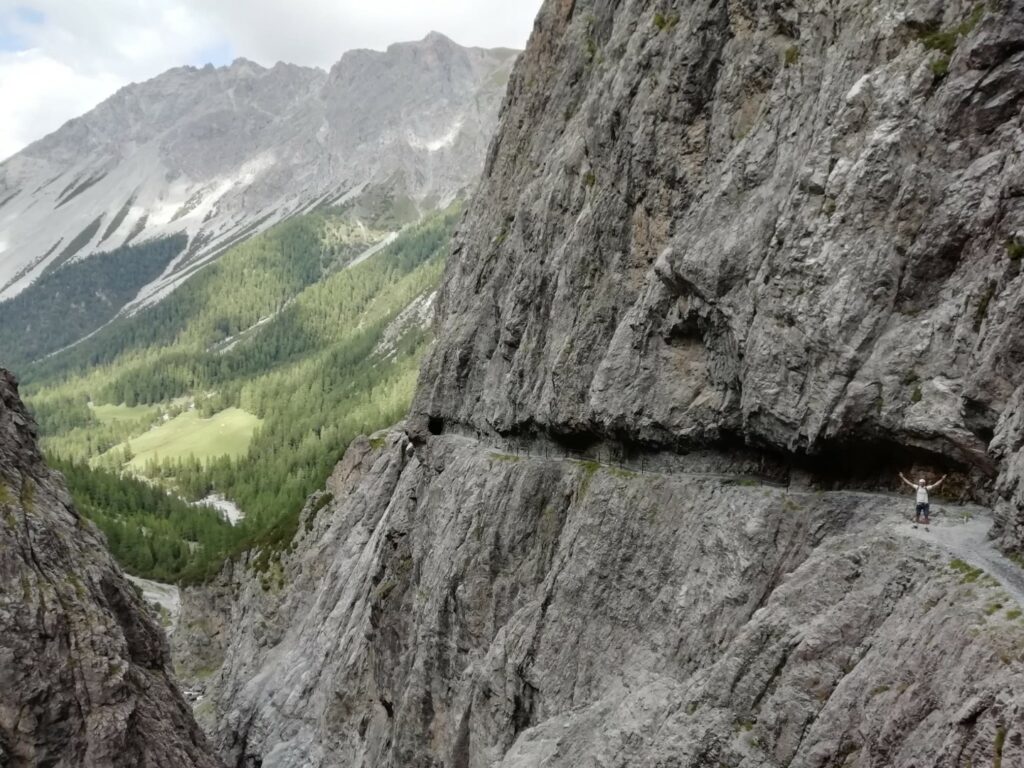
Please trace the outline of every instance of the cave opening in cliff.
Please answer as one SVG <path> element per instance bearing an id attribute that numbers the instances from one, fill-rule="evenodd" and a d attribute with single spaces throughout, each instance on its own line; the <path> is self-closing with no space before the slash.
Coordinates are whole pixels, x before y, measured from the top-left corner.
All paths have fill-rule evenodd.
<path id="1" fill-rule="evenodd" d="M 805 454 L 796 458 L 795 466 L 811 473 L 817 485 L 824 488 L 838 488 L 853 487 L 869 489 L 896 489 L 900 487 L 899 472 L 915 477 L 923 476 L 931 480 L 947 475 L 955 480 L 947 485 L 950 490 L 956 489 L 957 494 L 972 495 L 974 490 L 971 480 L 972 467 L 947 455 L 921 447 L 902 444 L 892 440 L 866 439 L 832 441 L 813 454 Z"/>
<path id="2" fill-rule="evenodd" d="M 552 431 L 550 436 L 554 443 L 562 449 L 570 453 L 585 453 L 601 443 L 603 438 L 597 433 L 588 431 L 580 431 L 566 432 Z"/>

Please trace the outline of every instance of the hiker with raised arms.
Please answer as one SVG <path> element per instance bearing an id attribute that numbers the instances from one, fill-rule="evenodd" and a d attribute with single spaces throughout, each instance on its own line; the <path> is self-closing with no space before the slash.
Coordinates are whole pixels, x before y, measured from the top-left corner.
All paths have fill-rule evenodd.
<path id="1" fill-rule="evenodd" d="M 910 481 L 900 471 L 900 477 L 902 481 L 916 491 L 916 503 L 914 525 L 915 529 L 919 523 L 923 522 L 926 527 L 930 524 L 930 511 L 929 496 L 928 492 L 937 488 L 943 483 L 947 476 L 945 475 L 936 482 L 930 485 L 926 485 L 925 479 L 920 479 L 916 485 Z"/>

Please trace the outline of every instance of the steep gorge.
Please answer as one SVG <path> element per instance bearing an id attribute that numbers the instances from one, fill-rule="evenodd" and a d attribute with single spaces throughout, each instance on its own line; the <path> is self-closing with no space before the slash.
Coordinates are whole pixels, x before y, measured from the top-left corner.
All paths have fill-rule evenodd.
<path id="1" fill-rule="evenodd" d="M 291 551 L 236 562 L 215 585 L 185 595 L 175 654 L 187 676 L 207 678 L 199 712 L 224 759 L 236 766 L 930 766 L 1013 765 L 1024 760 L 1024 623 L 1012 587 L 953 555 L 938 538 L 907 536 L 907 498 L 823 488 L 822 469 L 848 473 L 865 461 L 955 471 L 963 488 L 995 503 L 995 533 L 1008 551 L 1024 544 L 1024 338 L 1020 262 L 1024 244 L 1024 4 L 897 3 L 627 2 L 548 0 L 514 74 L 482 182 L 456 239 L 437 304 L 438 343 L 425 363 L 409 423 L 352 445 L 322 494 L 309 501 Z M 613 447 L 644 456 L 657 471 L 641 473 L 592 461 Z M 766 463 L 797 467 L 784 488 L 757 481 Z M 528 457 L 507 450 L 509 436 L 536 448 Z M 559 457 L 560 446 L 584 451 L 579 459 Z"/>

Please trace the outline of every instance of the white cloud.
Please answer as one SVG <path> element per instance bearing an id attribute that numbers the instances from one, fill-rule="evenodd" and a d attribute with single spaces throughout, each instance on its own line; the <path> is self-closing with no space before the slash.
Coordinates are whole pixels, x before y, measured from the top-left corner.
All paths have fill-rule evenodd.
<path id="1" fill-rule="evenodd" d="M 0 124 L 0 158 L 6 157 L 92 107 L 126 83 L 148 79 L 169 68 L 184 64 L 224 63 L 232 56 L 244 56 L 266 65 L 282 61 L 328 68 L 349 48 L 383 48 L 392 42 L 419 39 L 432 30 L 440 31 L 464 45 L 523 47 L 541 0 L 271 0 L 0 0 L 0 99 L 5 115 Z"/>
<path id="2" fill-rule="evenodd" d="M 279 60 L 328 68 L 346 50 L 353 48 L 383 48 L 394 42 L 419 39 L 431 31 L 442 32 L 463 45 L 524 47 L 541 0 L 349 0 L 291 0 L 287 4 L 276 0 L 188 0 L 196 9 L 201 8 L 219 27 L 234 30 L 232 39 L 242 54 L 268 66 Z"/>
<path id="3" fill-rule="evenodd" d="M 83 75 L 68 65 L 33 50 L 22 53 L 0 54 L 0 101 L 4 106 L 4 118 L 0 125 L 0 158 L 9 156 L 37 138 L 57 128 L 68 119 L 86 111 L 114 91 L 123 81 L 108 74 Z"/>

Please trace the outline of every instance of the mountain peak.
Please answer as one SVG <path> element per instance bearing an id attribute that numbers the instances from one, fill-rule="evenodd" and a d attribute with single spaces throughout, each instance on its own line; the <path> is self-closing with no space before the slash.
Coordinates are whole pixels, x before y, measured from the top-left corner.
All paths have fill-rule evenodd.
<path id="1" fill-rule="evenodd" d="M 267 69 L 255 61 L 242 57 L 238 57 L 233 60 L 231 64 L 227 67 L 228 71 L 239 73 L 262 73 Z"/>
<path id="2" fill-rule="evenodd" d="M 423 38 L 422 43 L 435 44 L 459 45 L 449 37 L 435 30 L 432 30 Z"/>

